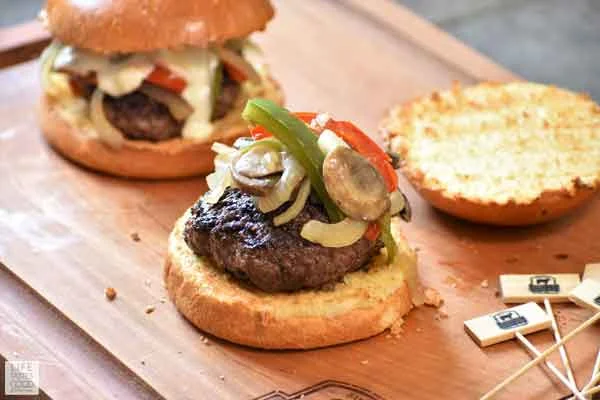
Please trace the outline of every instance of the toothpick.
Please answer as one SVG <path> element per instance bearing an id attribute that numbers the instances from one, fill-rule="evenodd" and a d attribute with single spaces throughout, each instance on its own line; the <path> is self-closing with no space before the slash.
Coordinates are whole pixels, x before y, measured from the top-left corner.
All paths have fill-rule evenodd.
<path id="1" fill-rule="evenodd" d="M 598 386 L 596 387 L 586 391 L 586 392 L 582 394 L 587 397 L 591 396 L 595 394 L 600 393 L 600 386 Z"/>
<path id="2" fill-rule="evenodd" d="M 586 386 L 582 389 L 582 392 L 585 392 L 586 397 L 587 395 L 587 391 L 588 391 L 594 387 L 594 385 L 598 384 L 599 381 L 600 383 L 600 349 L 594 365 L 591 376 L 590 380 Z"/>
<path id="3" fill-rule="evenodd" d="M 545 360 L 545 364 L 564 385 L 580 400 L 586 400 L 584 396 L 579 392 L 578 388 L 569 381 L 556 367 L 551 361 Z M 534 356 L 539 357 L 541 354 L 537 348 L 527 339 L 520 333 L 516 331 L 516 337 Z"/>
<path id="4" fill-rule="evenodd" d="M 559 353 L 570 383 L 576 388 L 578 388 L 570 363 L 565 347 L 562 344 L 559 348 Z M 557 343 L 561 341 L 561 336 L 557 322 L 550 301 L 546 298 L 544 301 L 545 308 L 547 313 L 551 319 L 554 336 Z"/>
<path id="5" fill-rule="evenodd" d="M 489 392 L 481 397 L 481 400 L 490 400 L 507 386 L 530 370 L 530 369 L 543 362 L 545 358 L 546 358 L 560 347 L 571 340 L 580 333 L 584 331 L 584 330 L 600 320 L 600 311 L 567 335 L 563 337 L 563 339 L 546 350 L 534 359 L 506 379 Z"/>

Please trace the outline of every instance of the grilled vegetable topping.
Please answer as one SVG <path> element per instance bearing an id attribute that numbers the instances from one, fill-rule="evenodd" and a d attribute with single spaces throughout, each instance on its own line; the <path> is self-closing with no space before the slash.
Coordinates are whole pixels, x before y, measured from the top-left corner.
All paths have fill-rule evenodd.
<path id="1" fill-rule="evenodd" d="M 375 221 L 390 209 L 390 203 L 385 182 L 382 177 L 372 164 L 354 150 L 344 147 L 338 147 L 326 156 L 323 168 L 323 176 L 326 188 L 329 194 L 334 201 L 346 215 L 354 219 L 366 221 Z"/>
<path id="2" fill-rule="evenodd" d="M 330 221 L 337 222 L 343 218 L 343 214 L 333 202 L 325 189 L 322 176 L 322 168 L 324 157 L 317 144 L 317 137 L 305 123 L 271 101 L 264 99 L 253 99 L 248 102 L 242 114 L 243 118 L 253 124 L 262 126 L 279 140 L 302 166 L 308 175 L 314 190 L 326 209 Z"/>
<path id="3" fill-rule="evenodd" d="M 314 220 L 307 222 L 303 227 L 301 231 L 301 236 L 305 239 L 312 242 L 320 244 L 325 247 L 330 247 L 337 248 L 349 246 L 361 239 L 367 230 L 368 224 L 364 222 L 347 218 L 342 221 L 334 224 L 329 224 Z"/>
<path id="4" fill-rule="evenodd" d="M 239 174 L 252 178 L 259 178 L 278 173 L 283 172 L 283 166 L 281 152 L 273 150 L 270 146 L 262 144 L 257 144 L 239 156 L 232 165 L 232 168 Z"/>

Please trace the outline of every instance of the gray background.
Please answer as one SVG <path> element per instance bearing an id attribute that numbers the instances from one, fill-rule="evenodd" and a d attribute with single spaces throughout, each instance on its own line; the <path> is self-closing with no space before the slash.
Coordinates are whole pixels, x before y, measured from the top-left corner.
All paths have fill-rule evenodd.
<path id="1" fill-rule="evenodd" d="M 600 74 L 600 0 L 398 0 L 398 1 L 473 47 L 527 79 L 561 86 L 590 93 L 595 99 L 600 101 L 600 79 L 595 76 Z M 42 0 L 0 0 L 0 26 L 13 24 L 33 18 L 42 4 Z"/>

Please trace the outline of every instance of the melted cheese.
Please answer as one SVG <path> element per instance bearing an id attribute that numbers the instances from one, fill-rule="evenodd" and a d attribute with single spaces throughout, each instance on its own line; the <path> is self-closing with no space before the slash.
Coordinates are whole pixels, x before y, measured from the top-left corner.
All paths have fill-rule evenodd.
<path id="1" fill-rule="evenodd" d="M 92 72 L 96 73 L 98 87 L 104 92 L 114 97 L 118 97 L 135 91 L 152 71 L 155 63 L 152 56 L 148 54 L 138 54 L 120 59 L 113 59 L 72 47 L 66 46 L 59 51 L 54 62 L 54 68 L 59 70 L 63 69 L 71 71 L 83 76 L 87 75 Z"/>
<path id="2" fill-rule="evenodd" d="M 182 131 L 182 137 L 187 138 L 207 139 L 212 133 L 214 128 L 211 123 L 212 109 L 212 97 L 213 83 L 219 60 L 215 52 L 210 50 L 186 49 L 178 52 L 168 51 L 160 51 L 157 57 L 157 61 L 186 80 L 187 85 L 181 95 L 192 107 L 194 111 L 187 119 Z"/>
<path id="3" fill-rule="evenodd" d="M 213 83 L 219 60 L 215 52 L 209 49 L 200 49 L 188 48 L 177 51 L 171 51 L 163 50 L 152 53 L 143 53 L 117 58 L 112 58 L 64 45 L 57 53 L 53 66 L 54 70 L 66 70 L 84 76 L 95 71 L 99 88 L 104 92 L 115 97 L 123 96 L 138 89 L 157 64 L 163 65 L 184 79 L 187 83 L 186 89 L 181 93 L 182 98 L 188 102 L 194 110 L 191 116 L 187 119 L 182 131 L 182 136 L 186 138 L 207 139 L 213 132 L 211 120 L 213 106 L 212 97 Z"/>
<path id="4" fill-rule="evenodd" d="M 186 121 L 182 130 L 182 137 L 203 140 L 210 139 L 214 129 L 211 120 L 213 109 L 213 95 L 215 76 L 219 63 L 217 53 L 211 49 L 185 48 L 177 51 L 165 50 L 119 57 L 110 57 L 63 45 L 55 41 L 49 48 L 42 59 L 42 72 L 45 92 L 57 100 L 62 109 L 62 113 L 71 122 L 77 121 L 79 126 L 89 118 L 89 104 L 72 95 L 67 75 L 56 71 L 69 71 L 84 76 L 95 71 L 99 89 L 114 97 L 119 97 L 137 90 L 156 65 L 163 65 L 184 79 L 188 84 L 180 96 L 193 107 L 193 113 Z M 243 54 L 262 77 L 268 73 L 260 50 L 246 40 L 243 47 Z M 267 82 L 263 80 L 259 83 L 247 82 L 242 84 L 243 97 L 252 97 L 264 95 L 264 86 Z M 89 133 L 97 136 L 89 119 L 85 125 L 89 127 Z"/>

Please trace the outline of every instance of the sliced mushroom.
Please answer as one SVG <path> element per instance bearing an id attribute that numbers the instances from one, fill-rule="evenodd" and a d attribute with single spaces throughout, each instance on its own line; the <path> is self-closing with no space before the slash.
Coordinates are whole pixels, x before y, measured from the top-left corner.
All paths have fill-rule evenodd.
<path id="1" fill-rule="evenodd" d="M 257 196 L 265 196 L 269 194 L 278 181 L 280 177 L 275 175 L 263 178 L 250 178 L 246 176 L 242 175 L 238 173 L 232 167 L 231 171 L 233 179 L 239 189 L 247 193 Z"/>
<path id="2" fill-rule="evenodd" d="M 246 170 L 238 167 L 243 157 L 248 153 L 244 154 L 238 153 L 231 161 L 231 168 L 230 168 L 233 179 L 239 189 L 250 194 L 258 196 L 264 196 L 270 193 L 273 188 L 276 184 L 280 177 L 279 175 L 269 174 L 259 177 L 255 177 L 249 176 L 244 173 Z"/>
<path id="3" fill-rule="evenodd" d="M 343 212 L 350 218 L 366 221 L 374 221 L 378 219 L 390 209 L 390 201 L 384 179 L 371 163 L 355 151 L 345 147 L 338 147 L 325 158 L 323 166 L 323 173 L 324 181 L 328 194 Z"/>
<path id="4" fill-rule="evenodd" d="M 250 178 L 260 178 L 279 173 L 283 171 L 283 165 L 281 153 L 266 145 L 255 145 L 253 148 L 244 153 L 236 160 L 232 164 L 233 169 L 239 174 L 243 175 Z"/>

